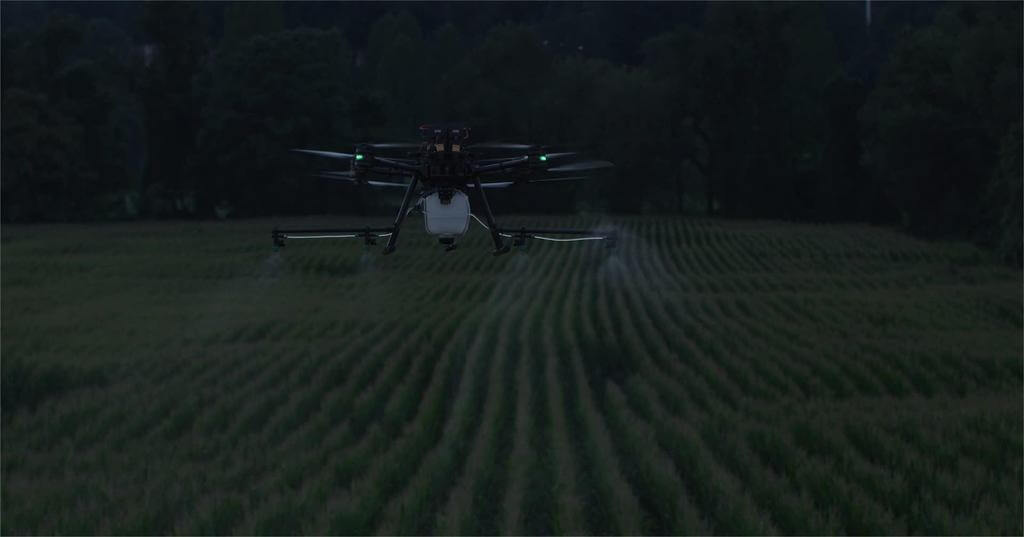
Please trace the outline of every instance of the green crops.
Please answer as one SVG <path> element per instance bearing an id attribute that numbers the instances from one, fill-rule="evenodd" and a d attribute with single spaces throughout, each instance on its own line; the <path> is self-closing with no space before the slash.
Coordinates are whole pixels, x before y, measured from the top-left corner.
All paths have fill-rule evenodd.
<path id="1" fill-rule="evenodd" d="M 2 248 L 2 533 L 365 534 L 694 534 L 966 534 L 1022 534 L 1022 274 L 990 263 L 970 245 L 923 242 L 880 228 L 654 218 L 521 218 L 505 219 L 510 226 L 615 225 L 620 246 L 609 253 L 600 243 L 531 243 L 529 250 L 492 258 L 487 234 L 476 228 L 446 255 L 415 218 L 404 228 L 397 252 L 385 258 L 354 241 L 292 241 L 278 254 L 270 246 L 273 225 L 378 225 L 368 220 L 132 224 L 85 226 L 4 226 Z"/>

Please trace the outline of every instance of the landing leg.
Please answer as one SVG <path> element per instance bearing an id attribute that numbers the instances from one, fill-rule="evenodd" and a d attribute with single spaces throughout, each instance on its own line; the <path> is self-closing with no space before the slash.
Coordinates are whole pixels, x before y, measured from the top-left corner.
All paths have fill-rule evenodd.
<path id="1" fill-rule="evenodd" d="M 495 246 L 495 250 L 493 251 L 493 255 L 500 255 L 510 251 L 510 246 L 503 244 L 498 228 L 494 220 L 486 195 L 478 177 L 474 177 L 474 185 L 481 200 L 484 208 L 484 216 Z"/>
<path id="2" fill-rule="evenodd" d="M 386 245 L 383 251 L 384 256 L 391 253 L 396 249 L 396 243 L 399 233 L 400 227 L 403 222 L 408 211 L 409 205 L 418 185 L 418 175 L 413 175 L 410 183 L 407 189 L 400 208 L 394 222 L 393 229 Z"/>

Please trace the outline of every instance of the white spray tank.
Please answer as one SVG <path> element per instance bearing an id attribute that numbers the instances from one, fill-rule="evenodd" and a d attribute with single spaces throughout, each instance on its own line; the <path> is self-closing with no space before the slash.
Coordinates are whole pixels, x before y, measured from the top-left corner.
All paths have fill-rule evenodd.
<path id="1" fill-rule="evenodd" d="M 423 198 L 422 205 L 424 216 L 425 229 L 430 234 L 439 236 L 443 238 L 449 238 L 462 235 L 468 230 L 470 211 L 470 203 L 467 195 L 459 190 L 453 190 L 448 192 L 435 192 Z"/>

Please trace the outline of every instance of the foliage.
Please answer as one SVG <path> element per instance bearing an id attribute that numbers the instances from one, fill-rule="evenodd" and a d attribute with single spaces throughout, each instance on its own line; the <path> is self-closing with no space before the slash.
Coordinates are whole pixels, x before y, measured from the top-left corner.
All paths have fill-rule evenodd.
<path id="1" fill-rule="evenodd" d="M 98 216 L 109 218 L 124 216 L 123 197 L 138 181 L 141 125 L 137 100 L 132 93 L 139 59 L 125 50 L 130 48 L 128 38 L 121 30 L 102 19 L 87 21 L 53 14 L 37 31 L 18 31 L 4 37 L 5 74 L 7 62 L 19 68 L 9 80 L 5 76 L 3 94 L 3 212 L 7 221 L 80 219 Z"/>
<path id="2" fill-rule="evenodd" d="M 196 191 L 204 181 L 185 170 L 187 160 L 194 153 L 202 100 L 193 87 L 208 53 L 208 38 L 205 33 L 205 22 L 197 5 L 183 2 L 153 2 L 145 5 L 141 25 L 146 34 L 143 49 L 145 67 L 140 78 L 140 93 L 144 104 L 147 140 L 145 158 L 145 170 L 141 188 L 145 204 L 144 211 L 151 216 L 187 215 L 195 212 L 194 201 Z"/>
<path id="3" fill-rule="evenodd" d="M 94 386 L 101 386 L 109 382 L 109 375 L 102 369 L 85 369 L 55 364 L 36 365 L 22 360 L 7 358 L 2 370 L 0 392 L 2 396 L 2 411 L 5 419 L 20 411 L 33 411 L 46 399 L 64 396 L 67 392 L 80 388 Z"/>
<path id="4" fill-rule="evenodd" d="M 1022 136 L 1022 124 L 1019 122 L 1010 128 L 1000 145 L 999 160 L 983 202 L 988 209 L 987 220 L 989 227 L 987 242 L 995 246 L 996 252 L 1008 263 L 1021 267 L 1024 262 L 1024 236 L 1024 222 L 1022 222 L 1022 203 L 1024 203 L 1024 167 L 1022 163 L 1022 147 L 1024 143 Z"/>
<path id="5" fill-rule="evenodd" d="M 388 13 L 375 22 L 371 28 L 368 40 L 365 63 L 361 68 L 361 72 L 369 86 L 379 93 L 388 125 L 408 124 L 410 129 L 424 122 L 427 94 L 423 90 L 423 81 L 429 79 L 431 65 L 423 60 L 425 43 L 417 19 L 406 10 L 399 13 Z"/>
<path id="6" fill-rule="evenodd" d="M 552 69 L 553 57 L 544 47 L 539 36 L 529 28 L 518 25 L 504 24 L 490 30 L 478 47 L 472 50 L 460 67 L 457 76 L 470 83 L 468 91 L 460 95 L 446 97 L 463 101 L 456 111 L 471 117 L 488 117 L 491 129 L 508 138 L 529 137 L 538 136 L 544 119 L 539 99 L 526 96 L 539 97 L 543 92 L 537 90 L 539 82 L 547 80 L 554 74 Z"/>
<path id="7" fill-rule="evenodd" d="M 52 219 L 69 216 L 74 198 L 67 193 L 71 186 L 68 180 L 76 175 L 76 164 L 83 160 L 81 153 L 81 127 L 52 107 L 45 96 L 15 88 L 5 92 L 2 105 L 2 136 L 4 140 L 2 167 L 3 213 L 9 221 Z"/>
<path id="8" fill-rule="evenodd" d="M 405 228 L 395 254 L 365 253 L 361 241 L 296 241 L 272 255 L 267 231 L 274 226 L 323 225 L 330 219 L 144 222 L 94 226 L 4 226 L 0 289 L 3 502 L 0 507 L 4 533 L 16 534 L 617 534 L 1021 534 L 1024 422 L 1021 272 L 989 261 L 970 244 L 927 242 L 873 226 L 728 221 L 664 216 L 618 217 L 603 222 L 620 230 L 619 251 L 591 243 L 532 243 L 525 252 L 491 257 L 488 233 L 477 226 L 447 255 L 415 222 Z M 594 226 L 598 217 L 506 217 L 508 226 Z M 351 218 L 341 226 L 376 225 L 380 220 Z"/>
<path id="9" fill-rule="evenodd" d="M 305 29 L 255 36 L 235 48 L 222 51 L 211 63 L 208 90 L 192 173 L 208 180 L 200 191 L 199 206 L 207 210 L 217 204 L 231 203 L 241 215 L 256 215 L 276 211 L 292 212 L 301 208 L 307 199 L 316 197 L 322 185 L 292 173 L 294 159 L 287 151 L 294 147 L 330 147 L 349 135 L 348 106 L 351 93 L 350 52 L 339 32 Z"/>
<path id="10" fill-rule="evenodd" d="M 935 236 L 955 234 L 968 237 L 989 234 L 982 202 L 987 186 L 1001 170 L 1000 158 L 1009 163 L 1022 150 L 1006 144 L 1002 158 L 999 148 L 1021 116 L 1021 88 L 1020 11 L 1013 17 L 984 6 L 954 6 L 939 12 L 934 25 L 912 31 L 893 51 L 864 110 L 868 163 L 884 186 L 886 194 L 911 230 Z M 998 202 L 1011 212 L 1020 201 L 1008 196 Z"/>

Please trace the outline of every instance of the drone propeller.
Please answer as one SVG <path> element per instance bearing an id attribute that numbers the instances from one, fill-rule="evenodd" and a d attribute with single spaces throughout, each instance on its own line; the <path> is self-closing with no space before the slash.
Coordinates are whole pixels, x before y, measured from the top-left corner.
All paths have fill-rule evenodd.
<path id="1" fill-rule="evenodd" d="M 372 143 L 360 144 L 375 148 L 382 149 L 417 149 L 421 147 L 421 143 L 405 142 L 388 142 L 386 143 Z"/>
<path id="2" fill-rule="evenodd" d="M 590 179 L 590 176 L 572 176 L 570 177 L 565 177 L 538 179 L 532 179 L 513 181 L 506 181 L 481 183 L 481 188 L 506 188 L 515 185 L 530 184 L 535 183 L 564 181 Z M 474 187 L 475 185 L 469 183 L 466 187 Z"/>
<path id="3" fill-rule="evenodd" d="M 573 152 L 558 152 L 554 153 L 541 153 L 540 156 L 542 161 L 550 161 L 577 155 L 579 153 Z M 510 161 L 521 157 L 512 156 L 512 157 L 507 156 L 496 158 L 476 159 L 475 162 L 479 164 L 486 164 L 504 161 Z"/>
<path id="4" fill-rule="evenodd" d="M 486 164 L 505 161 L 509 161 L 519 159 L 522 157 L 500 157 L 498 158 L 475 159 L 474 162 L 478 164 Z"/>
<path id="5" fill-rule="evenodd" d="M 568 157 L 577 155 L 579 153 L 573 152 L 556 152 L 554 153 L 545 153 L 544 156 L 547 160 L 549 160 Z"/>
<path id="6" fill-rule="evenodd" d="M 364 180 L 356 179 L 351 172 L 321 172 L 314 175 L 316 176 L 325 179 L 344 182 L 352 184 L 400 188 L 407 188 L 409 184 L 397 182 L 370 180 Z"/>
<path id="7" fill-rule="evenodd" d="M 300 149 L 292 149 L 293 152 L 297 152 L 338 159 L 350 159 L 354 157 L 354 154 L 325 151 L 318 150 Z"/>
<path id="8" fill-rule="evenodd" d="M 406 189 L 409 185 L 406 183 L 392 182 L 372 180 L 368 180 L 364 183 L 373 186 L 389 187 Z"/>
<path id="9" fill-rule="evenodd" d="M 570 176 L 568 177 L 547 178 L 541 179 L 537 179 L 529 180 L 528 183 L 551 182 L 563 181 L 578 180 L 590 179 L 590 176 Z"/>
<path id="10" fill-rule="evenodd" d="M 466 147 L 469 149 L 531 149 L 537 146 L 536 145 L 513 143 L 491 142 L 484 142 L 486 143 L 473 144 Z"/>
<path id="11" fill-rule="evenodd" d="M 584 161 L 582 162 L 569 164 L 547 169 L 550 172 L 579 171 L 607 168 L 615 165 L 613 163 L 606 161 Z"/>
<path id="12" fill-rule="evenodd" d="M 481 183 L 481 188 L 505 188 L 514 184 L 514 181 L 503 181 L 501 182 L 485 182 Z M 466 186 L 468 188 L 475 188 L 476 185 L 473 183 L 467 183 Z"/>

